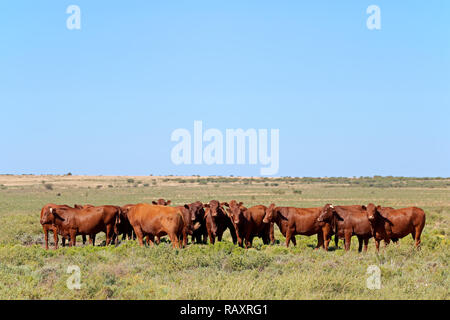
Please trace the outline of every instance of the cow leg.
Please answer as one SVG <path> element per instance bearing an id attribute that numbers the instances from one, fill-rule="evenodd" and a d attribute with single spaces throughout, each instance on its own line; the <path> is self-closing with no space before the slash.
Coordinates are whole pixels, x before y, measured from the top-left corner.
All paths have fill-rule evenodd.
<path id="1" fill-rule="evenodd" d="M 43 228 L 43 229 L 45 240 L 45 249 L 47 250 L 49 249 L 48 244 L 48 229 L 45 225 Z"/>
<path id="2" fill-rule="evenodd" d="M 113 226 L 109 225 L 107 225 L 106 228 L 106 246 L 110 244 L 112 240 L 114 235 L 115 235 L 113 228 Z"/>
<path id="3" fill-rule="evenodd" d="M 349 232 L 345 234 L 345 249 L 347 252 L 350 248 L 351 244 L 351 232 L 350 234 Z"/>
<path id="4" fill-rule="evenodd" d="M 159 245 L 161 240 L 160 241 L 160 237 L 158 236 L 156 236 L 155 239 L 156 239 L 155 242 L 158 246 Z"/>
<path id="5" fill-rule="evenodd" d="M 335 234 L 334 239 L 335 244 L 335 248 L 338 249 L 339 247 L 339 238 L 337 234 Z"/>
<path id="6" fill-rule="evenodd" d="M 116 239 L 118 242 L 118 238 L 116 234 L 114 232 L 111 236 L 111 244 L 116 244 Z"/>
<path id="7" fill-rule="evenodd" d="M 76 246 L 76 230 L 71 230 L 70 233 L 70 241 L 69 244 L 70 242 L 69 246 L 71 246 L 69 247 Z"/>
<path id="8" fill-rule="evenodd" d="M 286 247 L 289 247 L 289 243 L 293 234 L 293 232 L 292 228 L 288 227 L 286 231 Z M 295 238 L 295 235 L 294 236 Z"/>
<path id="9" fill-rule="evenodd" d="M 266 234 L 265 233 L 262 237 L 263 243 L 264 245 L 268 245 L 270 243 L 269 236 Z"/>
<path id="10" fill-rule="evenodd" d="M 415 232 L 413 234 L 413 238 L 415 241 L 415 247 L 419 249 L 420 249 L 421 239 L 422 228 L 420 226 L 415 228 Z"/>
<path id="11" fill-rule="evenodd" d="M 369 238 L 364 238 L 364 252 L 367 252 L 369 240 Z"/>
<path id="12" fill-rule="evenodd" d="M 217 234 L 217 239 L 219 242 L 222 241 L 223 235 L 224 231 L 225 233 L 226 228 L 218 228 L 217 232 L 216 236 Z M 230 233 L 231 235 L 231 232 Z"/>
<path id="13" fill-rule="evenodd" d="M 202 240 L 203 244 L 207 244 L 208 235 L 207 231 L 205 231 L 202 236 Z"/>
<path id="14" fill-rule="evenodd" d="M 57 230 L 56 228 L 53 228 L 54 240 L 54 244 L 55 248 L 54 248 L 55 250 L 58 249 L 58 240 L 59 242 Z"/>
<path id="15" fill-rule="evenodd" d="M 208 235 L 210 243 L 213 244 L 215 243 L 215 238 L 212 233 L 212 232 L 208 230 Z"/>
<path id="16" fill-rule="evenodd" d="M 238 237 L 237 235 L 238 231 L 234 228 L 234 226 L 230 221 L 230 225 L 229 223 L 228 228 L 230 232 L 230 234 L 232 238 L 233 244 L 235 244 L 235 246 L 238 241 Z"/>
<path id="17" fill-rule="evenodd" d="M 143 238 L 143 234 L 142 230 L 138 227 L 137 227 L 134 229 L 140 246 L 144 246 Z"/>
<path id="18" fill-rule="evenodd" d="M 65 247 L 66 243 L 65 245 L 66 239 L 66 237 L 64 236 L 62 236 L 62 241 L 61 245 L 62 243 L 62 247 Z M 70 242 L 70 239 L 69 240 Z"/>
<path id="19" fill-rule="evenodd" d="M 90 245 L 91 243 L 94 247 L 95 245 L 96 234 L 93 234 L 89 236 L 90 241 Z"/>
<path id="20" fill-rule="evenodd" d="M 86 235 L 83 234 L 82 237 L 83 247 L 86 243 Z"/>
<path id="21" fill-rule="evenodd" d="M 179 245 L 178 236 L 173 232 L 171 232 L 168 234 L 170 239 L 172 243 L 172 247 L 175 249 L 176 248 L 180 248 L 180 243 Z"/>
<path id="22" fill-rule="evenodd" d="M 362 249 L 363 241 L 362 237 L 358 236 L 357 239 L 358 237 L 358 252 L 362 252 Z"/>
<path id="23" fill-rule="evenodd" d="M 251 248 L 252 247 L 253 239 L 255 237 L 251 236 L 250 236 L 247 242 L 247 248 Z"/>
<path id="24" fill-rule="evenodd" d="M 319 248 L 324 246 L 323 236 L 323 232 L 321 231 L 320 230 L 317 234 L 317 241 L 318 239 L 317 245 L 314 250 L 318 250 Z"/>
<path id="25" fill-rule="evenodd" d="M 245 235 L 244 240 L 245 238 L 245 247 L 246 249 L 250 247 L 251 247 L 251 243 L 252 239 L 250 227 L 249 229 Z"/>
<path id="26" fill-rule="evenodd" d="M 154 247 L 155 237 L 153 234 L 148 234 L 146 237 L 147 246 L 148 245 L 152 247 Z"/>
<path id="27" fill-rule="evenodd" d="M 379 250 L 380 240 L 376 239 L 375 240 L 376 251 L 379 252 Z"/>
<path id="28" fill-rule="evenodd" d="M 183 227 L 182 236 L 183 241 L 183 245 L 185 248 L 188 244 L 188 236 L 186 231 Z"/>
<path id="29" fill-rule="evenodd" d="M 291 238 L 291 241 L 294 246 L 296 246 L 296 238 L 294 234 Z"/>
<path id="30" fill-rule="evenodd" d="M 274 229 L 274 223 L 270 223 L 269 235 L 270 243 L 271 245 L 275 244 Z"/>
<path id="31" fill-rule="evenodd" d="M 323 232 L 323 239 L 324 247 L 325 251 L 328 251 L 329 245 L 329 241 L 330 243 L 331 238 L 328 234 L 327 232 Z"/>

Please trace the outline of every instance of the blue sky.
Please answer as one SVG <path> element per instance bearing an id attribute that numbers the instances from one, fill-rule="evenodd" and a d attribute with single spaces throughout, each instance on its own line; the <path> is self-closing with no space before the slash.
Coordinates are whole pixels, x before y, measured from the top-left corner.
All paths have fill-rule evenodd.
<path id="1" fill-rule="evenodd" d="M 115 2 L 109 1 L 16 1 L 0 2 L 0 151 L 0 173 L 135 175 L 233 175 L 258 176 L 261 165 L 176 165 L 171 162 L 170 153 L 175 144 L 169 138 L 176 128 L 193 129 L 193 120 L 202 120 L 205 129 L 216 128 L 224 132 L 228 128 L 280 129 L 279 176 L 360 176 L 383 175 L 408 176 L 450 176 L 450 1 L 298 1 L 176 0 Z M 81 30 L 68 30 L 66 9 L 71 3 L 81 7 Z M 368 30 L 366 8 L 373 3 L 381 8 L 381 30 Z"/>

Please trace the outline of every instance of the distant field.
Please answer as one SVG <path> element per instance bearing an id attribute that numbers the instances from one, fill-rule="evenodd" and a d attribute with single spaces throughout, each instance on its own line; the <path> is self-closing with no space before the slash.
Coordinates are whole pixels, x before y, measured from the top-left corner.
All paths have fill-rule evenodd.
<path id="1" fill-rule="evenodd" d="M 393 177 L 323 178 L 155 177 L 117 177 L 0 175 L 0 299 L 450 299 L 449 265 L 450 255 L 449 225 L 450 219 L 450 178 L 399 178 Z M 96 205 L 105 204 L 122 205 L 128 203 L 149 202 L 158 198 L 170 199 L 177 205 L 199 200 L 204 202 L 214 199 L 222 201 L 236 199 L 248 206 L 257 204 L 306 207 L 322 206 L 326 203 L 339 204 L 366 204 L 370 202 L 386 206 L 400 207 L 417 206 L 425 209 L 427 221 L 422 238 L 422 250 L 416 251 L 410 236 L 376 254 L 372 240 L 367 254 L 357 253 L 357 238 L 352 238 L 352 252 L 345 253 L 341 246 L 336 250 L 333 243 L 329 252 L 313 251 L 317 237 L 297 236 L 297 247 L 284 248 L 284 239 L 275 226 L 277 245 L 265 246 L 258 238 L 254 243 L 256 248 L 247 250 L 234 246 L 227 232 L 225 241 L 211 245 L 191 245 L 181 250 L 173 250 L 166 241 L 154 248 L 141 248 L 133 241 L 125 241 L 117 247 L 111 246 L 64 248 L 47 251 L 43 249 L 43 234 L 39 219 L 40 208 L 46 203 L 52 202 L 71 205 L 88 203 Z M 367 267 L 376 264 L 381 270 L 381 290 L 370 290 L 366 287 Z M 66 286 L 68 265 L 78 265 L 81 270 L 81 290 L 69 290 Z M 101 234 L 98 244 L 105 238 Z"/>

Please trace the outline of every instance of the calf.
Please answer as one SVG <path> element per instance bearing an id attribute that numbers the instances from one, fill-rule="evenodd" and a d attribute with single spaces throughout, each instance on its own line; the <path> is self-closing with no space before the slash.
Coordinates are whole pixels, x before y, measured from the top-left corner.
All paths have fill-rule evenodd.
<path id="1" fill-rule="evenodd" d="M 356 235 L 358 239 L 359 245 L 358 251 L 361 252 L 363 244 L 364 242 L 364 251 L 367 252 L 368 242 L 372 235 L 372 229 L 366 214 L 366 207 L 358 205 L 344 206 L 334 206 L 330 204 L 326 204 L 322 209 L 318 219 L 319 222 L 324 222 L 330 225 L 330 227 L 335 236 L 336 248 L 338 245 L 338 238 L 344 239 L 346 252 L 350 249 L 352 235 Z"/>
<path id="2" fill-rule="evenodd" d="M 413 207 L 399 209 L 377 206 L 371 203 L 367 207 L 367 216 L 373 228 L 373 234 L 375 241 L 377 252 L 379 249 L 379 244 L 381 240 L 385 240 L 385 244 L 389 244 L 391 239 L 396 242 L 399 239 L 411 234 L 413 239 L 415 242 L 415 247 L 420 248 L 421 239 L 420 239 L 426 220 L 425 213 L 421 208 Z"/>
<path id="3" fill-rule="evenodd" d="M 323 208 L 306 208 L 284 207 L 276 207 L 272 210 L 268 210 L 263 220 L 264 223 L 268 223 L 273 222 L 277 224 L 281 232 L 286 238 L 286 245 L 288 248 L 290 240 L 295 246 L 296 244 L 295 235 L 299 234 L 309 236 L 317 234 L 318 242 L 316 248 L 322 247 L 327 251 L 332 231 L 330 225 L 326 223 L 317 221 L 322 209 Z"/>
<path id="4" fill-rule="evenodd" d="M 95 245 L 95 235 L 100 232 L 105 232 L 106 236 L 106 244 L 109 244 L 114 233 L 115 225 L 117 217 L 120 213 L 120 207 L 112 206 L 108 206 L 90 207 L 82 209 L 55 207 L 51 206 L 43 219 L 46 223 L 50 222 L 59 229 L 60 229 L 63 235 L 70 236 L 70 246 L 76 245 L 76 235 L 90 235 L 90 242 Z"/>
<path id="5" fill-rule="evenodd" d="M 225 206 L 230 207 L 227 211 L 235 227 L 238 244 L 242 247 L 244 242 L 246 248 L 252 247 L 253 237 L 261 237 L 264 244 L 269 244 L 273 238 L 273 233 L 271 236 L 271 224 L 273 232 L 273 223 L 264 223 L 263 220 L 268 211 L 272 211 L 275 207 L 273 203 L 268 208 L 262 205 L 258 205 L 247 209 L 246 207 L 242 206 L 242 202 L 238 204 L 234 199 L 229 204 L 225 202 Z"/>
<path id="6" fill-rule="evenodd" d="M 161 237 L 162 236 L 168 235 L 174 248 L 181 248 L 181 243 L 179 239 L 187 237 L 183 214 L 179 207 L 171 207 L 141 203 L 134 206 L 129 210 L 127 216 L 137 236 L 140 245 L 144 246 L 143 237 L 148 235 L 151 246 L 153 244 L 155 236 Z"/>
<path id="7" fill-rule="evenodd" d="M 220 203 L 216 200 L 211 200 L 209 203 L 204 205 L 205 211 L 205 222 L 208 236 L 211 244 L 214 244 L 217 236 L 218 241 L 222 241 L 223 233 L 229 228 L 233 243 L 236 244 L 237 240 L 236 231 L 234 226 L 229 216 L 225 212 L 224 208 L 221 206 L 225 203 Z"/>

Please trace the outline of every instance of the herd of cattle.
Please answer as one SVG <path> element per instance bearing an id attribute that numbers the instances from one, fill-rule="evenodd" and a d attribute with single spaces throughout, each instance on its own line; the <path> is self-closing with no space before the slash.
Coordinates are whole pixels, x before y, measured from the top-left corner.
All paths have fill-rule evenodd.
<path id="1" fill-rule="evenodd" d="M 419 248 L 421 234 L 425 224 L 425 214 L 422 209 L 415 207 L 397 209 L 370 204 L 366 205 L 335 206 L 327 203 L 324 207 L 308 208 L 282 207 L 258 205 L 248 208 L 238 201 L 222 202 L 213 200 L 205 204 L 199 201 L 181 206 L 170 206 L 171 200 L 158 199 L 150 204 L 144 203 L 121 206 L 106 205 L 102 206 L 84 205 L 76 205 L 72 207 L 65 205 L 47 204 L 41 209 L 40 221 L 44 230 L 46 250 L 48 247 L 48 231 L 53 231 L 55 248 L 58 249 L 58 235 L 62 236 L 62 246 L 68 239 L 70 247 L 76 245 L 76 237 L 81 234 L 84 245 L 88 235 L 90 244 L 95 245 L 96 234 L 104 231 L 106 235 L 106 245 L 118 242 L 118 238 L 138 239 L 139 245 L 159 243 L 160 237 L 168 235 L 173 247 L 178 248 L 186 246 L 190 234 L 192 243 L 206 244 L 208 239 L 213 245 L 216 240 L 221 241 L 224 233 L 228 228 L 234 244 L 251 248 L 254 237 L 260 237 L 265 244 L 275 243 L 274 232 L 275 223 L 286 239 L 286 247 L 291 242 L 296 245 L 295 235 L 317 235 L 317 248 L 323 247 L 327 251 L 332 235 L 335 235 L 335 243 L 337 248 L 339 239 L 344 239 L 345 250 L 350 250 L 351 236 L 357 236 L 359 243 L 359 251 L 366 251 L 370 237 L 374 238 L 377 251 L 381 240 L 387 245 L 390 241 L 396 242 L 410 233 L 415 241 L 415 246 Z"/>

